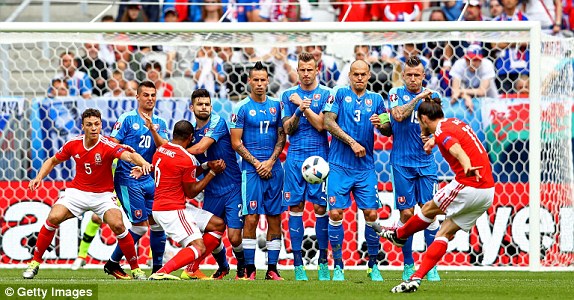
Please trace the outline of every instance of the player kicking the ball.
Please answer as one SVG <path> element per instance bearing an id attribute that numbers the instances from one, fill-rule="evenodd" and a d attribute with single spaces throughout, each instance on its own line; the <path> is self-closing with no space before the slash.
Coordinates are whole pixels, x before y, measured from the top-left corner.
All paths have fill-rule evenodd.
<path id="1" fill-rule="evenodd" d="M 430 152 L 436 142 L 441 153 L 455 173 L 455 179 L 446 186 L 437 192 L 432 201 L 427 202 L 419 213 L 411 218 L 400 228 L 393 230 L 382 230 L 380 235 L 400 247 L 404 245 L 407 239 L 415 233 L 428 227 L 437 215 L 446 215 L 433 243 L 428 247 L 420 267 L 409 279 L 391 289 L 392 293 L 399 293 L 414 292 L 419 288 L 421 280 L 438 262 L 446 252 L 449 241 L 453 239 L 457 231 L 461 229 L 468 232 L 474 225 L 476 221 L 492 204 L 494 197 L 494 182 L 490 162 L 485 148 L 480 142 L 470 126 L 455 118 L 445 118 L 441 106 L 439 98 L 425 100 L 418 109 L 418 116 L 422 132 L 426 135 L 434 134 L 434 139 L 427 140 L 424 146 L 425 151 Z"/>

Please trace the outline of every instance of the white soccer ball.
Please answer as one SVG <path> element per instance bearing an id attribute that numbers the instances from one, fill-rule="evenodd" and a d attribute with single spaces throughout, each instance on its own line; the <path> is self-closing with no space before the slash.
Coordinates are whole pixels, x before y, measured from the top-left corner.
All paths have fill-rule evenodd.
<path id="1" fill-rule="evenodd" d="M 319 156 L 310 156 L 303 162 L 302 167 L 302 175 L 304 179 L 308 182 L 312 184 L 317 184 L 323 182 L 327 177 L 329 173 L 329 166 L 327 162 L 323 158 Z"/>

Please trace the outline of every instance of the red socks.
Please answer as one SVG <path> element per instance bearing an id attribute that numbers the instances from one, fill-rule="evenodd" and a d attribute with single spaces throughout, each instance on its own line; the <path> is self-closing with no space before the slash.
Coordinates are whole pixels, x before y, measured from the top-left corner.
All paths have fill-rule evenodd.
<path id="1" fill-rule="evenodd" d="M 417 214 L 412 217 L 401 227 L 397 229 L 397 237 L 400 239 L 406 239 L 411 236 L 415 233 L 422 230 L 426 229 L 432 222 L 433 221 L 429 222 L 421 219 L 418 214 Z"/>
<path id="2" fill-rule="evenodd" d="M 46 223 L 41 229 L 38 235 L 34 251 L 33 260 L 37 262 L 42 262 L 42 257 L 44 253 L 51 243 L 54 237 L 55 233 L 59 226 L 53 225 L 46 221 Z"/>
<path id="3" fill-rule="evenodd" d="M 213 250 L 217 248 L 220 242 L 222 236 L 222 232 L 210 232 L 204 234 L 202 238 L 206 249 L 205 253 L 196 259 L 196 260 L 186 268 L 187 273 L 192 273 L 198 270 L 201 263 Z"/>
<path id="4" fill-rule="evenodd" d="M 166 273 L 168 274 L 174 271 L 179 269 L 184 266 L 189 264 L 196 260 L 199 255 L 199 251 L 194 246 L 190 246 L 182 249 L 159 270 L 158 269 L 157 273 Z"/>
<path id="5" fill-rule="evenodd" d="M 130 266 L 132 270 L 139 268 L 139 266 L 137 260 L 138 260 L 135 248 L 134 241 L 131 235 L 126 230 L 126 236 L 122 238 L 118 238 L 118 244 Z"/>
<path id="6" fill-rule="evenodd" d="M 446 252 L 448 246 L 448 242 L 445 237 L 440 237 L 435 239 L 433 243 L 429 246 L 426 252 L 423 257 L 423 260 L 418 270 L 412 275 L 410 279 L 421 279 L 439 262 Z"/>

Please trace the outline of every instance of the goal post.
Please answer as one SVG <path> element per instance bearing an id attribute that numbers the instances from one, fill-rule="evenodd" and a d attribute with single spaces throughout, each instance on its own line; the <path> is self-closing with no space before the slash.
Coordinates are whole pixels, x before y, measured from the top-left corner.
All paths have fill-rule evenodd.
<path id="1" fill-rule="evenodd" d="M 5 67 L 0 74 L 0 102 L 8 113 L 17 97 L 19 109 L 25 111 L 20 119 L 7 118 L 8 127 L 1 127 L 0 145 L 8 150 L 4 153 L 28 151 L 29 155 L 18 164 L 9 164 L 9 154 L 0 155 L 0 165 L 27 175 L 1 177 L 4 189 L 21 198 L 0 203 L 0 216 L 19 224 L 24 213 L 15 206 L 37 196 L 25 191 L 26 183 L 35 173 L 40 161 L 68 136 L 79 132 L 73 119 L 81 109 L 92 106 L 103 110 L 107 126 L 113 126 L 118 114 L 133 108 L 135 104 L 133 98 L 122 96 L 92 96 L 92 100 L 81 100 L 79 96 L 47 97 L 49 87 L 59 67 L 59 55 L 62 50 L 73 49 L 78 58 L 86 52 L 84 44 L 110 45 L 115 59 L 123 55 L 119 48 L 126 48 L 139 56 L 139 69 L 131 70 L 133 78 L 146 78 L 145 63 L 160 60 L 165 81 L 174 85 L 174 94 L 170 97 L 158 97 L 158 112 L 171 123 L 191 115 L 186 109 L 191 90 L 199 86 L 213 87 L 214 110 L 228 117 L 237 99 L 245 96 L 247 89 L 243 76 L 252 61 L 222 61 L 227 81 L 219 83 L 193 74 L 202 68 L 200 57 L 204 47 L 229 48 L 243 56 L 246 48 L 291 48 L 321 45 L 324 56 L 330 56 L 342 73 L 345 62 L 353 58 L 354 45 L 366 45 L 381 58 L 386 51 L 394 51 L 392 59 L 380 63 L 377 76 L 369 86 L 384 94 L 397 83 L 398 57 L 405 44 L 415 44 L 418 52 L 429 60 L 428 84 L 448 90 L 450 77 L 441 77 L 450 70 L 450 63 L 462 59 L 469 44 L 479 43 L 494 54 L 486 59 L 505 61 L 500 43 L 510 44 L 508 54 L 527 56 L 529 95 L 525 98 L 501 91 L 507 86 L 513 87 L 520 76 L 498 72 L 496 86 L 501 97 L 476 97 L 473 101 L 477 111 L 472 113 L 460 102 L 443 101 L 447 117 L 459 117 L 473 122 L 472 126 L 486 145 L 496 173 L 497 205 L 482 217 L 471 232 L 458 234 L 449 247 L 449 253 L 438 267 L 463 269 L 475 266 L 492 269 L 517 269 L 534 271 L 572 269 L 574 258 L 574 231 L 572 206 L 574 186 L 572 143 L 573 82 L 574 40 L 543 36 L 538 22 L 520 22 L 478 22 L 260 23 L 0 23 L 0 58 L 6 58 Z M 390 180 L 388 154 L 392 147 L 390 140 L 376 136 L 376 163 L 383 206 L 379 217 L 390 226 L 397 218 Z M 353 207 L 353 218 L 345 218 L 345 228 L 352 233 L 347 239 L 353 243 L 344 252 L 346 264 L 364 268 L 365 256 L 362 234 L 362 214 Z M 280 81 L 282 62 L 265 52 L 276 87 L 269 92 L 278 96 L 288 83 Z M 397 269 L 401 266 L 400 250 L 382 241 L 381 263 Z M 51 189 L 63 189 L 73 173 L 70 163 L 48 179 Z M 310 216 L 306 220 L 307 263 L 316 263 L 316 242 Z M 24 246 L 20 252 L 2 249 L 0 255 L 4 263 L 23 263 L 29 257 Z M 9 138 L 14 124 L 33 124 L 21 144 Z M 49 256 L 56 263 L 70 263 L 74 257 L 55 242 L 56 248 Z M 281 260 L 286 266 L 291 264 L 289 231 L 285 229 Z M 449 180 L 452 176 L 440 155 L 436 154 L 440 179 Z M 105 240 L 94 254 L 93 264 L 100 263 L 110 250 Z M 416 259 L 420 259 L 425 246 L 421 235 L 413 244 Z M 81 222 L 64 228 L 81 238 Z M 18 238 L 28 238 L 40 225 L 22 231 L 24 236 L 14 235 L 14 246 Z M 452 48 L 452 57 L 434 56 L 437 50 L 445 55 L 447 46 Z M 1 232 L 16 234 L 8 221 Z M 156 45 L 173 51 L 173 57 L 165 50 L 154 53 Z M 151 47 L 151 52 L 136 54 L 137 49 Z M 107 68 L 110 75 L 115 70 L 117 63 Z M 113 90 L 109 84 L 104 83 L 102 89 Z M 56 140 L 46 146 L 45 139 Z M 43 210 L 53 202 L 44 202 Z M 129 66 L 122 73 L 125 79 Z M 73 239 L 64 244 L 74 245 Z M 46 196 L 54 193 L 46 190 Z"/>

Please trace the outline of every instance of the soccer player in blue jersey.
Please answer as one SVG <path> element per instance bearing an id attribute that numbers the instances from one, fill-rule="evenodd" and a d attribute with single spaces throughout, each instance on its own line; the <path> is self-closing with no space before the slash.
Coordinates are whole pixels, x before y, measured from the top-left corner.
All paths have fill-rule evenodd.
<path id="1" fill-rule="evenodd" d="M 421 136 L 421 130 L 417 116 L 417 110 L 421 102 L 427 97 L 440 98 L 438 94 L 427 89 L 422 86 L 425 75 L 423 64 L 417 56 L 412 56 L 406 60 L 403 66 L 402 77 L 405 86 L 391 89 L 389 93 L 389 100 L 392 118 L 391 122 L 393 130 L 393 148 L 391 154 L 392 175 L 396 209 L 400 210 L 400 220 L 396 226 L 400 227 L 408 221 L 414 214 L 414 208 L 417 204 L 421 206 L 428 201 L 432 200 L 437 180 L 437 166 L 433 155 L 425 153 Z M 408 280 L 415 271 L 414 261 L 412 251 L 412 235 L 402 248 L 403 255 L 404 269 L 402 276 L 403 280 Z M 439 226 L 436 220 L 424 231 L 426 245 L 430 245 L 433 241 Z M 435 267 L 427 275 L 428 281 L 441 281 Z"/>
<path id="2" fill-rule="evenodd" d="M 319 84 L 317 80 L 318 66 L 313 54 L 303 51 L 298 58 L 298 66 L 297 70 L 300 84 L 283 92 L 282 97 L 283 110 L 282 114 L 283 126 L 290 139 L 290 144 L 285 164 L 284 204 L 289 207 L 289 229 L 294 260 L 295 280 L 308 280 L 303 264 L 301 248 L 304 234 L 303 215 L 305 207 L 305 199 L 313 204 L 316 218 L 315 229 L 319 247 L 319 280 L 330 280 L 330 272 L 328 268 L 328 216 L 326 208 L 326 196 L 325 183 L 317 184 L 307 183 L 303 178 L 301 172 L 302 163 L 310 156 L 317 155 L 327 160 L 329 148 L 327 133 L 323 125 L 323 115 L 322 110 L 331 92 L 329 88 Z"/>
<path id="3" fill-rule="evenodd" d="M 196 157 L 204 169 L 208 168 L 207 162 L 223 159 L 227 168 L 209 183 L 204 190 L 203 209 L 223 219 L 227 226 L 228 238 L 233 248 L 234 254 L 237 260 L 237 272 L 236 279 L 245 279 L 245 262 L 242 243 L 243 218 L 241 212 L 242 201 L 241 194 L 241 171 L 237 162 L 236 154 L 231 145 L 231 138 L 226 121 L 213 111 L 209 92 L 205 89 L 198 89 L 191 94 L 191 108 L 195 117 L 195 128 L 193 145 L 186 150 Z M 213 254 L 219 266 L 218 270 L 210 277 L 214 279 L 221 279 L 229 273 L 229 267 L 224 246 L 222 242 Z"/>
<path id="4" fill-rule="evenodd" d="M 281 214 L 285 209 L 282 198 L 283 182 L 284 175 L 282 166 L 278 158 L 283 149 L 286 139 L 281 120 L 281 106 L 279 100 L 266 95 L 269 82 L 268 72 L 260 61 L 249 72 L 250 95 L 235 106 L 231 119 L 231 140 L 233 149 L 242 157 L 242 212 L 245 217 L 243 233 L 243 243 L 247 276 L 249 280 L 256 280 L 256 268 L 254 262 L 256 246 L 256 228 L 261 214 L 265 214 L 268 224 L 267 236 L 268 264 L 268 270 L 266 274 L 266 280 L 283 280 L 276 268 L 281 247 Z"/>
<path id="5" fill-rule="evenodd" d="M 367 90 L 367 86 L 370 75 L 370 65 L 363 60 L 356 60 L 351 65 L 349 74 L 350 86 L 335 88 L 323 110 L 324 116 L 324 125 L 334 138 L 331 142 L 329 154 L 330 173 L 328 178 L 327 187 L 329 214 L 328 232 L 335 263 L 333 281 L 344 281 L 344 264 L 342 260 L 342 245 L 344 237 L 344 230 L 342 226 L 344 209 L 351 207 L 351 200 L 350 193 L 352 192 L 358 208 L 363 211 L 366 223 L 365 232 L 369 256 L 368 269 L 368 276 L 374 281 L 383 281 L 377 265 L 377 257 L 380 245 L 378 235 L 372 227 L 377 221 L 378 217 L 377 210 L 380 206 L 378 195 L 378 181 L 376 173 L 373 154 L 374 142 L 374 128 L 378 129 L 382 134 L 389 136 L 391 132 L 391 127 L 387 117 L 384 122 L 380 120 L 379 115 L 385 113 L 386 109 L 381 95 Z"/>
<path id="6" fill-rule="evenodd" d="M 149 174 L 138 179 L 130 178 L 131 164 L 121 161 L 117 166 L 114 178 L 115 191 L 132 225 L 130 231 L 135 243 L 148 232 L 148 225 L 151 229 L 150 236 L 150 245 L 152 252 L 154 273 L 161 268 L 165 245 L 166 237 L 162 228 L 155 223 L 152 217 L 152 207 L 154 196 L 155 186 L 153 178 Z M 138 105 L 136 109 L 122 114 L 114 126 L 111 136 L 111 140 L 131 147 L 147 161 L 151 162 L 157 147 L 167 142 L 168 137 L 167 124 L 165 120 L 157 115 L 152 115 L 156 102 L 156 87 L 151 81 L 144 81 L 139 85 L 136 97 Z M 104 267 L 105 272 L 119 279 L 125 279 L 125 273 L 119 264 L 123 254 L 119 247 L 117 247 Z"/>

